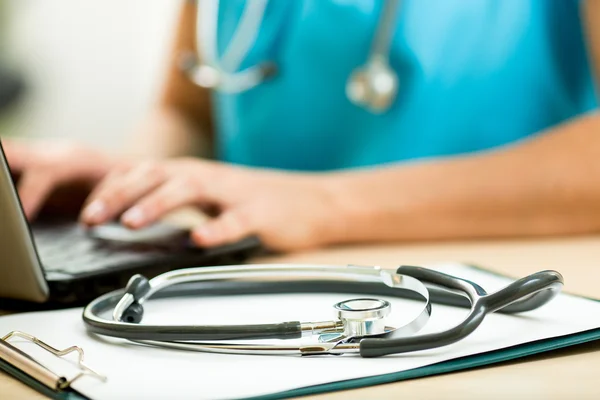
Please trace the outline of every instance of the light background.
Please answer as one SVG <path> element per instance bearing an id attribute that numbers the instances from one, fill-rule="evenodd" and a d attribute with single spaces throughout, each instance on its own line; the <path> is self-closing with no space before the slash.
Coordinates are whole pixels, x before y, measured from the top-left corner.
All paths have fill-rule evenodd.
<path id="1" fill-rule="evenodd" d="M 71 138 L 104 148 L 118 148 L 124 136 L 148 113 L 162 82 L 162 75 L 166 64 L 166 54 L 171 44 L 176 15 L 181 1 L 171 0 L 4 0 L 1 32 L 4 51 L 0 57 L 8 59 L 10 65 L 24 74 L 29 87 L 23 102 L 12 110 L 9 123 L 2 124 L 1 135 Z"/>

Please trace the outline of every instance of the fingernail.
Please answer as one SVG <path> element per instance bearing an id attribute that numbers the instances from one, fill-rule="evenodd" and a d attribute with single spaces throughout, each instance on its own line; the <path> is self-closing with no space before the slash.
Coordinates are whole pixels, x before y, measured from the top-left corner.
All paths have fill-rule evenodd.
<path id="1" fill-rule="evenodd" d="M 100 223 L 105 219 L 107 212 L 104 202 L 97 200 L 91 203 L 83 210 L 82 215 L 83 220 L 90 223 Z"/>
<path id="2" fill-rule="evenodd" d="M 146 217 L 143 211 L 138 207 L 133 207 L 123 214 L 121 219 L 124 224 L 134 227 L 137 227 L 142 225 L 145 223 Z"/>
<path id="3" fill-rule="evenodd" d="M 215 235 L 214 234 L 214 230 L 204 226 L 205 227 L 201 227 L 194 230 L 194 234 L 200 241 L 205 242 L 213 240 Z"/>

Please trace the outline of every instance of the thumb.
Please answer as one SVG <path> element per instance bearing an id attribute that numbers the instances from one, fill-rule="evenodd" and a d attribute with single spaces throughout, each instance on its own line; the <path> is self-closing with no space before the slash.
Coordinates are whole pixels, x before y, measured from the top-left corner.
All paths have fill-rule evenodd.
<path id="1" fill-rule="evenodd" d="M 247 209 L 236 208 L 231 210 L 226 211 L 214 219 L 207 222 L 193 230 L 191 235 L 194 242 L 201 247 L 209 247 L 227 244 L 238 241 L 256 232 L 257 226 L 253 223 L 254 219 L 253 214 Z"/>

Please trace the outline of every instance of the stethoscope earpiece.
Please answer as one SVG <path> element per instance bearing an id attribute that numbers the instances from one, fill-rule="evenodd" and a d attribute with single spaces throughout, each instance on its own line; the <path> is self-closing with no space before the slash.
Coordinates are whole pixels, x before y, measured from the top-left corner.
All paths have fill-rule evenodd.
<path id="1" fill-rule="evenodd" d="M 277 73 L 277 68 L 275 64 L 271 62 L 262 62 L 246 69 L 235 73 L 229 73 L 221 69 L 208 64 L 199 62 L 198 58 L 188 52 L 182 55 L 179 65 L 180 70 L 187 75 L 188 78 L 198 86 L 205 89 L 218 90 L 225 93 L 240 93 L 251 89 L 266 81 Z"/>
<path id="2" fill-rule="evenodd" d="M 117 304 L 113 312 L 113 319 L 120 322 L 133 323 L 139 324 L 143 318 L 144 310 L 142 304 L 141 304 L 152 289 L 149 280 L 142 275 L 136 274 L 129 279 L 123 296 Z"/>

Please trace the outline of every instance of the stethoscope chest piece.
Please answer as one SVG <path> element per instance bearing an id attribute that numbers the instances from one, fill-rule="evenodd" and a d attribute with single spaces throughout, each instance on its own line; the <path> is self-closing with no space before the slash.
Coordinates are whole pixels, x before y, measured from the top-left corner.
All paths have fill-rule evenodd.
<path id="1" fill-rule="evenodd" d="M 343 330 L 342 332 L 324 332 L 319 337 L 319 342 L 337 342 L 343 340 L 351 340 L 354 338 L 362 338 L 368 336 L 376 336 L 385 335 L 395 329 L 386 326 L 386 318 L 391 314 L 391 305 L 388 301 L 371 298 L 359 298 L 357 299 L 345 300 L 334 305 L 336 316 Z"/>
<path id="2" fill-rule="evenodd" d="M 377 114 L 382 113 L 388 110 L 394 102 L 397 95 L 399 83 L 397 75 L 385 60 L 377 58 L 372 60 L 365 66 L 354 71 L 348 80 L 346 88 L 347 96 L 354 104 L 364 107 L 370 111 Z"/>

